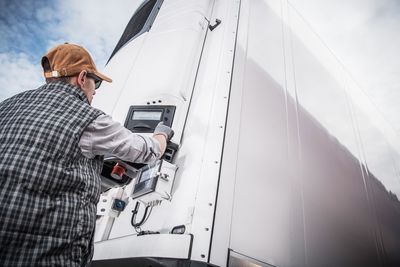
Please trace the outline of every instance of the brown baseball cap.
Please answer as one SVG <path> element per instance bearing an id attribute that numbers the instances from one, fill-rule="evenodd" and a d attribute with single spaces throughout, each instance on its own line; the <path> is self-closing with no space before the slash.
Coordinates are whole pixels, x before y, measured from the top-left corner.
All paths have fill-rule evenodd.
<path id="1" fill-rule="evenodd" d="M 97 69 L 88 51 L 82 47 L 78 45 L 68 43 L 64 43 L 53 48 L 49 50 L 47 54 L 42 57 L 41 64 L 43 68 L 44 72 L 44 76 L 47 78 L 58 77 L 63 77 L 72 76 L 78 74 L 83 70 L 96 76 L 100 79 L 108 82 L 112 82 L 112 79 L 97 71 Z"/>

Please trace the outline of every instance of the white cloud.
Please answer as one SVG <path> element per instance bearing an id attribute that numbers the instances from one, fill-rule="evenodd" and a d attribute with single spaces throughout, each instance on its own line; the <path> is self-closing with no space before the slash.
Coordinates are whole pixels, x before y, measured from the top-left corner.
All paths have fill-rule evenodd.
<path id="1" fill-rule="evenodd" d="M 115 2 L 100 0 L 92 0 L 82 1 L 78 0 L 64 1 L 58 0 L 52 7 L 44 5 L 37 6 L 34 10 L 31 4 L 25 3 L 18 11 L 22 14 L 8 14 L 8 24 L 0 28 L 0 34 L 12 37 L 1 42 L 2 51 L 0 58 L 1 69 L 0 74 L 0 101 L 22 91 L 35 88 L 44 83 L 40 62 L 41 54 L 37 54 L 39 49 L 43 53 L 55 45 L 66 42 L 80 44 L 89 50 L 99 70 L 103 69 L 113 49 L 117 43 L 129 20 L 142 0 L 122 0 Z M 15 4 L 11 3 L 9 9 L 16 13 Z M 23 46 L 14 46 L 14 44 L 26 44 Z M 14 48 L 22 52 L 15 53 Z M 28 19 L 25 14 L 30 14 Z M 42 48 L 42 44 L 48 45 Z M 36 49 L 34 53 L 33 49 L 34 45 Z"/>
<path id="2" fill-rule="evenodd" d="M 53 33 L 53 36 L 58 36 L 58 38 L 51 41 L 49 47 L 57 43 L 68 41 L 73 43 L 77 43 L 88 49 L 91 53 L 100 70 L 103 67 L 108 59 L 113 49 L 117 43 L 129 20 L 138 6 L 143 1 L 122 0 L 117 2 L 92 0 L 83 1 L 77 0 L 60 1 L 56 11 L 60 20 L 56 28 L 50 29 Z M 58 34 L 60 31 L 62 35 Z"/>
<path id="3" fill-rule="evenodd" d="M 56 20 L 57 18 L 56 14 L 57 15 L 51 7 L 45 6 L 47 7 L 38 8 L 35 13 L 35 16 L 38 22 L 42 23 L 45 25 L 47 24 L 45 23 L 50 23 Z"/>
<path id="4" fill-rule="evenodd" d="M 42 72 L 39 64 L 35 65 L 30 62 L 27 55 L 22 53 L 18 54 L 10 54 L 0 53 L 0 65 L 2 66 L 0 72 L 0 86 L 2 89 L 0 92 L 0 102 L 10 96 L 23 91 L 36 88 L 45 82 L 43 77 L 42 79 Z"/>

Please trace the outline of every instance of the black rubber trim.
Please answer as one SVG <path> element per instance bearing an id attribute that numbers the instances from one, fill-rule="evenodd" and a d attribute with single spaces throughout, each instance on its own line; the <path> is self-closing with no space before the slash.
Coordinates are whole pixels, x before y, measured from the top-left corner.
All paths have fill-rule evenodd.
<path id="1" fill-rule="evenodd" d="M 94 261 L 88 266 L 93 267 L 116 267 L 114 266 L 123 267 L 219 267 L 209 263 L 189 260 L 187 259 L 158 258 L 145 257 L 141 257 L 139 258 L 130 258 L 114 259 Z"/>

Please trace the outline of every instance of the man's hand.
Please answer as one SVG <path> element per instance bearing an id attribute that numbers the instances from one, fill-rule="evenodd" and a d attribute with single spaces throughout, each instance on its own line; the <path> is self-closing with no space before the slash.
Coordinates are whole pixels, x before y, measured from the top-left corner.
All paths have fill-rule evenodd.
<path id="1" fill-rule="evenodd" d="M 174 131 L 169 127 L 163 124 L 163 122 L 159 122 L 159 123 L 155 129 L 154 131 L 154 135 L 158 135 L 159 134 L 163 135 L 166 139 L 167 142 L 170 141 L 174 134 Z"/>
<path id="2" fill-rule="evenodd" d="M 161 153 L 164 154 L 167 144 L 168 141 L 173 137 L 174 133 L 174 131 L 169 127 L 164 125 L 163 122 L 160 122 L 157 126 L 154 131 L 153 137 L 159 142 L 160 146 Z"/>

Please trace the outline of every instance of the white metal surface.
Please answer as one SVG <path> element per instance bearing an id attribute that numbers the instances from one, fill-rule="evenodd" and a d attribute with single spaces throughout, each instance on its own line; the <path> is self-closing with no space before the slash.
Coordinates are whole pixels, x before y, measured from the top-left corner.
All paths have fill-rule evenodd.
<path id="1" fill-rule="evenodd" d="M 372 135 L 376 140 L 385 140 L 379 129 L 374 129 L 363 114 L 351 103 L 345 87 L 347 76 L 340 65 L 321 43 L 309 45 L 317 38 L 309 38 L 310 32 L 287 1 L 259 0 L 242 0 L 228 121 L 224 150 L 210 262 L 225 266 L 228 248 L 263 265 L 284 266 L 394 266 L 398 259 L 394 252 L 399 243 L 398 212 L 400 205 L 397 197 L 391 200 L 398 187 L 394 185 L 395 175 L 391 170 L 396 168 L 396 162 L 387 160 L 392 154 L 392 159 L 399 158 L 384 142 L 372 146 Z M 392 252 L 385 254 L 389 245 Z"/>
<path id="2" fill-rule="evenodd" d="M 235 1 L 216 1 L 212 16 L 209 15 L 215 1 L 184 1 L 165 1 L 150 32 L 144 34 L 122 49 L 113 57 L 106 71 L 116 82 L 99 92 L 95 105 L 111 112 L 115 119 L 124 122 L 129 106 L 135 104 L 158 103 L 178 106 L 172 127 L 177 134 L 173 141 L 182 143 L 174 162 L 178 167 L 171 202 L 163 202 L 161 206 L 154 207 L 150 218 L 142 228 L 167 234 L 176 225 L 186 225 L 186 232 L 193 234 L 194 238 L 191 259 L 208 262 L 216 198 L 230 86 L 232 73 L 238 16 L 240 1 Z M 136 234 L 130 224 L 131 212 L 136 202 L 131 201 L 123 212 L 113 222 L 109 237 L 114 238 Z M 217 18 L 223 22 L 211 32 L 207 27 L 209 21 L 212 26 Z M 202 46 L 202 39 L 208 30 L 207 37 L 203 51 L 199 50 Z M 124 189 L 128 195 L 132 189 L 134 181 Z M 202 52 L 200 68 L 196 70 L 200 59 L 200 52 Z M 100 225 L 98 229 L 108 229 L 107 226 Z M 101 218 L 104 224 L 110 220 L 106 218 Z M 130 58 L 134 63 L 126 62 Z M 131 68 L 128 72 L 125 68 Z"/>
<path id="3" fill-rule="evenodd" d="M 186 235 L 154 234 L 156 235 L 133 236 L 123 237 L 106 241 L 96 243 L 96 248 L 94 252 L 93 260 L 124 258 L 135 257 L 162 257 L 183 259 L 187 259 L 190 253 L 191 235 Z"/>
<path id="4" fill-rule="evenodd" d="M 94 101 L 93 105 L 112 115 L 114 119 L 123 123 L 131 105 L 161 104 L 176 105 L 174 122 L 172 126 L 175 131 L 173 141 L 179 145 L 191 97 L 201 51 L 207 28 L 207 18 L 213 1 L 207 0 L 164 1 L 157 17 L 150 31 L 141 35 L 118 51 L 106 67 L 105 72 L 113 78 L 113 83 L 104 85 Z"/>
<path id="5" fill-rule="evenodd" d="M 215 1 L 172 1 L 165 1 L 150 32 L 144 34 L 122 49 L 114 57 L 105 71 L 116 81 L 98 93 L 95 105 L 111 113 L 115 119 L 124 122 L 129 106 L 135 104 L 158 103 L 177 106 L 173 126 L 177 136 L 172 140 L 181 144 L 174 163 L 179 167 L 177 172 L 171 202 L 163 202 L 161 206 L 154 207 L 150 218 L 142 228 L 166 233 L 177 225 L 186 225 L 187 233 L 194 234 L 192 260 L 208 261 L 221 156 L 231 78 L 239 5 L 239 1 L 219 1 L 215 4 L 213 15 L 209 15 Z M 113 222 L 109 238 L 115 238 L 136 233 L 130 224 L 131 212 L 136 201 L 131 201 L 123 212 Z M 204 50 L 201 51 L 208 23 L 214 24 L 216 19 L 221 19 L 222 23 L 213 31 L 208 32 Z M 134 181 L 124 189 L 128 195 L 132 189 Z M 202 52 L 201 65 L 197 71 L 200 58 L 200 52 Z M 98 229 L 107 229 L 106 225 L 101 225 Z M 104 224 L 110 220 L 102 217 Z"/>
<path id="6" fill-rule="evenodd" d="M 304 43 L 306 38 L 295 34 L 299 20 L 293 20 L 293 12 L 288 1 L 260 0 L 169 0 L 165 0 L 150 32 L 145 33 L 121 49 L 110 62 L 105 72 L 115 80 L 113 84 L 105 84 L 96 96 L 94 105 L 104 110 L 123 124 L 130 105 L 176 105 L 176 113 L 172 127 L 176 133 L 173 142 L 181 144 L 174 161 L 178 167 L 170 201 L 164 201 L 153 209 L 142 230 L 158 231 L 162 235 L 138 236 L 130 222 L 136 200 L 130 201 L 124 211 L 116 217 L 100 210 L 110 204 L 101 203 L 95 239 L 95 257 L 107 259 L 132 256 L 185 257 L 222 266 L 227 264 L 228 250 L 262 264 L 281 266 L 324 266 L 325 257 L 332 261 L 357 260 L 358 266 L 374 266 L 376 253 L 373 244 L 383 247 L 384 236 L 397 227 L 379 229 L 372 236 L 368 206 L 364 203 L 365 191 L 381 192 L 377 203 L 386 208 L 374 211 L 384 218 L 389 218 L 386 186 L 396 192 L 395 174 L 390 171 L 399 155 L 392 151 L 392 165 L 381 164 L 388 160 L 385 144 L 379 143 L 377 156 L 369 158 L 363 154 L 362 139 L 381 140 L 378 132 L 363 137 L 355 132 L 360 124 L 363 135 L 370 132 L 368 121 L 358 124 L 357 119 L 366 119 L 348 101 L 342 82 L 336 80 L 341 71 L 332 73 Z M 169 235 L 172 227 L 186 225 L 185 236 Z M 125 195 L 131 195 L 135 179 L 123 189 Z M 208 23 L 213 26 L 217 18 L 223 22 L 212 31 L 207 30 Z M 118 189 L 111 189 L 104 197 L 115 195 Z M 389 238 L 387 242 L 395 248 L 398 241 Z M 365 151 L 374 152 L 375 146 L 368 144 Z M 372 173 L 383 177 L 384 187 Z M 193 235 L 193 242 L 189 243 L 188 234 Z M 144 215 L 141 207 L 137 217 Z"/>
<path id="7" fill-rule="evenodd" d="M 112 59 L 106 69 L 107 73 L 113 78 L 114 82 L 101 88 L 97 95 L 94 105 L 112 114 L 115 119 L 123 123 L 127 114 L 129 106 L 137 104 L 146 105 L 149 101 L 151 106 L 154 100 L 158 105 L 175 105 L 176 109 L 174 121 L 172 127 L 175 131 L 174 142 L 182 144 L 176 156 L 175 163 L 179 168 L 176 173 L 171 201 L 163 201 L 160 206 L 154 207 L 148 221 L 142 226 L 143 230 L 157 231 L 166 234 L 176 225 L 186 225 L 189 234 L 195 208 L 194 205 L 201 166 L 203 159 L 203 148 L 206 143 L 206 136 L 207 125 L 198 124 L 195 128 L 185 127 L 187 111 L 191 104 L 192 92 L 197 74 L 197 70 L 213 2 L 208 0 L 202 1 L 165 1 L 150 32 L 144 34 L 122 48 Z M 136 234 L 130 222 L 132 214 L 136 201 L 130 201 L 124 211 L 114 220 L 109 237 L 110 239 Z M 98 232 L 107 229 L 106 225 L 109 220 L 106 215 L 99 219 Z M 126 194 L 131 195 L 134 179 L 125 189 Z M 203 106 L 202 112 L 208 112 L 208 108 L 199 100 L 192 101 Z M 211 95 L 215 88 L 208 88 L 204 93 Z M 187 123 L 200 122 L 197 115 L 190 120 L 196 120 Z M 139 209 L 138 219 L 143 214 L 143 210 Z M 183 130 L 186 138 L 182 137 Z M 98 242 L 94 248 L 97 250 Z M 105 236 L 100 234 L 95 236 Z"/>
<path id="8" fill-rule="evenodd" d="M 261 262 L 256 260 L 237 253 L 231 250 L 230 252 L 229 250 L 229 267 L 273 267 L 275 266 L 265 263 Z"/>
<path id="9" fill-rule="evenodd" d="M 215 5 L 213 14 L 211 19 L 212 23 L 216 19 L 221 19 L 222 23 L 214 31 L 209 33 L 204 51 L 195 93 L 205 91 L 209 94 L 207 99 L 201 95 L 195 95 L 198 102 L 203 101 L 197 108 L 196 114 L 203 113 L 207 120 L 207 140 L 204 146 L 204 159 L 202 163 L 199 181 L 197 187 L 195 207 L 193 218 L 192 231 L 194 238 L 192 253 L 192 259 L 202 261 L 208 260 L 211 240 L 211 232 L 213 225 L 215 204 L 219 177 L 221 157 L 225 127 L 232 71 L 238 16 L 240 1 L 217 1 Z M 196 123 L 194 119 L 191 120 Z"/>
<path id="10" fill-rule="evenodd" d="M 247 47 L 244 45 L 242 49 L 235 49 L 235 65 L 234 63 L 232 82 L 229 100 L 229 106 L 227 122 L 230 126 L 226 129 L 226 133 L 224 143 L 232 144 L 224 147 L 221 169 L 215 218 L 210 255 L 210 262 L 219 266 L 225 266 L 228 261 L 228 249 L 230 246 L 231 224 L 232 218 L 232 209 L 234 196 L 236 171 L 237 155 L 241 115 L 241 110 L 242 88 Z M 246 44 L 247 36 L 247 31 L 243 30 L 247 28 L 248 20 L 248 2 L 241 2 L 240 11 L 240 16 L 237 40 L 238 43 Z"/>

